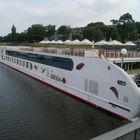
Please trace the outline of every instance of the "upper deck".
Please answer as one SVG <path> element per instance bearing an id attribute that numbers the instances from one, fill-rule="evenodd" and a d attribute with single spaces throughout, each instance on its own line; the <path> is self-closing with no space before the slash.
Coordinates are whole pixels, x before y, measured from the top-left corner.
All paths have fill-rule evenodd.
<path id="1" fill-rule="evenodd" d="M 29 52 L 38 53 L 51 54 L 66 55 L 72 56 L 87 57 L 96 57 L 96 58 L 98 57 L 104 59 L 106 59 L 112 62 L 120 62 L 122 57 L 121 51 L 119 50 L 110 50 L 88 49 L 81 49 L 65 48 L 53 48 L 33 47 L 19 46 L 21 47 L 13 46 L 0 46 L 1 47 L 2 47 L 9 50 L 13 50 Z M 128 62 L 140 62 L 140 51 L 136 51 L 128 50 L 128 54 L 125 56 L 123 57 L 125 57 L 125 61 Z"/>
<path id="2" fill-rule="evenodd" d="M 36 53 L 50 54 L 65 55 L 73 56 L 86 57 L 99 57 L 98 49 L 79 49 L 63 48 L 50 48 L 34 47 L 23 47 L 25 46 L 20 47 L 12 46 L 13 47 L 7 46 L 3 47 L 8 50 L 19 51 L 29 52 Z"/>

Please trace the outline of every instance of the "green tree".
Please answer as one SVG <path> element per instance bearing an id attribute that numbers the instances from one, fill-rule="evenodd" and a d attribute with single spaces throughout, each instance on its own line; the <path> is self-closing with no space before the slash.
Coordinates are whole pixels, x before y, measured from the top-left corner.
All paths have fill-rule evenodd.
<path id="1" fill-rule="evenodd" d="M 16 27 L 13 25 L 11 29 L 11 40 L 12 42 L 16 42 Z"/>
<path id="2" fill-rule="evenodd" d="M 94 41 L 92 40 L 97 41 L 104 39 L 104 37 L 103 33 L 100 28 L 89 26 L 88 26 L 84 29 L 83 34 L 83 38 L 86 38 L 90 40 L 90 41 Z"/>
<path id="3" fill-rule="evenodd" d="M 113 19 L 109 22 L 112 22 L 113 25 L 118 25 L 119 21 L 115 19 Z"/>
<path id="4" fill-rule="evenodd" d="M 16 27 L 13 25 L 11 29 L 11 31 L 12 35 L 16 35 Z"/>
<path id="5" fill-rule="evenodd" d="M 38 42 L 44 39 L 45 33 L 45 27 L 43 25 L 39 24 L 35 24 L 33 25 L 27 29 L 27 40 L 30 42 L 34 42 L 34 41 Z"/>
<path id="6" fill-rule="evenodd" d="M 138 39 L 138 33 L 137 29 L 134 29 L 129 36 L 129 40 L 132 40 L 133 41 Z"/>
<path id="7" fill-rule="evenodd" d="M 112 32 L 110 37 L 114 40 L 122 41 L 121 40 L 121 38 L 119 33 L 115 27 L 113 29 L 112 27 Z"/>
<path id="8" fill-rule="evenodd" d="M 105 39 L 104 38 L 102 31 L 99 29 L 95 29 L 94 32 L 94 37 L 93 37 L 95 42 L 98 41 Z"/>
<path id="9" fill-rule="evenodd" d="M 133 40 L 134 38 L 134 41 L 137 37 L 138 32 L 137 31 L 136 24 L 133 22 L 127 22 L 127 23 L 120 25 L 122 24 L 118 25 L 117 29 L 118 27 L 118 31 L 121 37 L 123 43 L 124 42 L 125 42 L 129 40 Z"/>
<path id="10" fill-rule="evenodd" d="M 51 37 L 53 37 L 55 33 L 56 30 L 55 29 L 56 26 L 54 25 L 47 25 L 49 26 L 45 26 L 45 37 L 48 37 L 46 38 L 51 39 Z"/>
<path id="11" fill-rule="evenodd" d="M 125 14 L 121 16 L 120 15 L 119 22 L 124 24 L 128 22 L 134 22 L 134 21 L 131 14 L 127 13 Z"/>
<path id="12" fill-rule="evenodd" d="M 26 33 L 22 32 L 23 33 L 17 33 L 17 42 L 20 43 L 18 42 L 22 43 L 20 42 L 26 42 L 27 41 L 26 38 Z"/>
<path id="13" fill-rule="evenodd" d="M 85 27 L 85 29 L 83 31 L 83 38 L 85 38 L 91 41 L 94 40 L 94 35 L 95 29 L 93 27 L 87 26 L 89 27 Z"/>
<path id="14" fill-rule="evenodd" d="M 137 33 L 137 39 L 140 39 L 140 22 L 136 22 L 135 25 L 136 25 Z"/>
<path id="15" fill-rule="evenodd" d="M 89 27 L 100 28 L 106 25 L 102 22 L 96 22 L 94 23 L 90 23 L 86 26 Z"/>
<path id="16" fill-rule="evenodd" d="M 63 25 L 61 26 L 57 29 L 57 32 L 58 38 L 64 41 L 64 40 L 68 39 L 71 32 L 71 30 L 70 26 Z"/>

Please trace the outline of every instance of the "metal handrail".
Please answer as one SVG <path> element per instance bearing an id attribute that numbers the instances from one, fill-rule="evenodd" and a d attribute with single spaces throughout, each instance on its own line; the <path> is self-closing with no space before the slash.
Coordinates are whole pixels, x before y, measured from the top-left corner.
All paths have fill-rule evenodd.
<path id="1" fill-rule="evenodd" d="M 129 123 L 114 130 L 110 131 L 106 133 L 91 139 L 89 140 L 113 140 L 121 137 L 127 134 L 132 132 L 137 131 L 138 128 L 139 130 L 140 126 L 140 119 L 137 119 L 136 121 Z M 135 132 L 134 139 L 131 140 L 135 140 L 137 136 L 136 132 Z"/>

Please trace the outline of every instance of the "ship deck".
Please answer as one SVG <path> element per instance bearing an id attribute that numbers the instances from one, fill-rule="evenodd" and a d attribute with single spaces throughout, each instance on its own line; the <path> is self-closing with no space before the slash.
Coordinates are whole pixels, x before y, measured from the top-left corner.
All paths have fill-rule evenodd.
<path id="1" fill-rule="evenodd" d="M 98 58 L 105 59 L 121 67 L 122 59 L 122 55 L 120 50 L 116 50 L 110 49 L 111 50 L 95 49 L 82 49 L 64 48 L 51 48 L 39 47 L 35 47 L 19 46 L 21 47 L 13 46 L 11 47 L 9 46 L 4 47 L 11 50 L 25 51 L 28 52 L 34 52 L 48 54 L 54 54 L 61 55 L 72 56 L 85 57 Z M 128 51 L 127 55 L 123 57 L 123 69 L 127 71 L 131 71 L 135 69 L 140 69 L 140 51 L 132 50 L 128 50 Z"/>

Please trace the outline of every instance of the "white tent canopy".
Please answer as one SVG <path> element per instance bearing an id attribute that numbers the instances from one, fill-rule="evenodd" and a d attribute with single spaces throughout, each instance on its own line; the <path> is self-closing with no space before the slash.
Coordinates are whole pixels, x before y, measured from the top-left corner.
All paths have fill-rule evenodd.
<path id="1" fill-rule="evenodd" d="M 52 43 L 48 40 L 43 40 L 38 43 L 42 44 L 47 44 Z"/>
<path id="2" fill-rule="evenodd" d="M 73 40 L 70 44 L 72 44 L 76 45 L 80 44 L 80 41 L 77 39 Z"/>
<path id="3" fill-rule="evenodd" d="M 127 42 L 123 45 L 130 46 L 135 46 L 137 45 L 130 41 Z"/>
<path id="4" fill-rule="evenodd" d="M 65 43 L 61 40 L 56 41 L 57 44 L 61 44 Z"/>
<path id="5" fill-rule="evenodd" d="M 68 44 L 72 43 L 71 42 L 70 40 L 67 40 L 63 43 Z"/>
<path id="6" fill-rule="evenodd" d="M 88 45 L 92 45 L 92 42 L 87 39 L 85 39 L 81 41 L 80 44 Z"/>
<path id="7" fill-rule="evenodd" d="M 116 40 L 114 40 L 108 43 L 110 44 L 107 45 L 121 45 L 119 46 L 124 45 L 122 43 Z"/>
<path id="8" fill-rule="evenodd" d="M 48 40 L 44 42 L 47 44 L 49 44 L 51 42 Z"/>
<path id="9" fill-rule="evenodd" d="M 57 41 L 53 40 L 51 41 L 50 42 L 50 43 L 55 44 L 57 43 L 55 42 Z"/>
<path id="10" fill-rule="evenodd" d="M 46 42 L 43 40 L 38 43 L 43 44 Z"/>
<path id="11" fill-rule="evenodd" d="M 96 45 L 108 45 L 108 42 L 104 41 L 106 40 L 102 40 L 93 44 Z"/>

